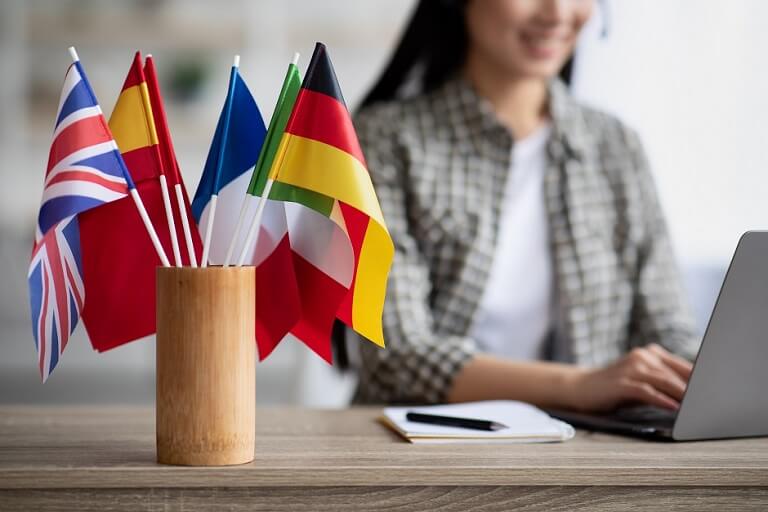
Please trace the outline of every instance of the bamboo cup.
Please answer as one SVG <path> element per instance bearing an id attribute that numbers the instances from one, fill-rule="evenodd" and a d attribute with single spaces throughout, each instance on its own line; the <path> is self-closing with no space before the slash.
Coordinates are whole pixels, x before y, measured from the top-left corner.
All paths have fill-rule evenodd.
<path id="1" fill-rule="evenodd" d="M 255 413 L 255 271 L 253 267 L 217 267 L 197 268 L 158 267 L 156 272 L 157 326 L 156 365 L 156 430 L 157 458 L 159 463 L 182 465 L 227 465 L 247 463 L 254 460 Z"/>

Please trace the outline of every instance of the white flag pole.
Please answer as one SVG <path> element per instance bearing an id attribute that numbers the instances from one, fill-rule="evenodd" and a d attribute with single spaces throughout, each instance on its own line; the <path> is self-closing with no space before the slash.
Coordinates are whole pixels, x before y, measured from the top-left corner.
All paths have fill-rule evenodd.
<path id="1" fill-rule="evenodd" d="M 137 189 L 134 187 L 129 189 L 131 197 L 132 197 L 154 247 L 164 267 L 171 267 L 170 263 L 160 242 L 157 234 L 153 226 L 143 203 L 138 193 Z"/>
<path id="2" fill-rule="evenodd" d="M 235 54 L 233 64 L 233 72 L 230 77 L 230 81 L 227 102 L 227 107 L 223 129 L 214 181 L 214 192 L 211 197 L 211 205 L 206 228 L 201 265 L 203 268 L 207 267 L 210 248 L 210 244 L 213 226 L 215 218 L 218 193 L 218 183 L 223 163 L 223 158 L 227 140 L 228 125 L 231 112 L 234 90 L 234 72 L 239 66 L 240 56 Z"/>
<path id="3" fill-rule="evenodd" d="M 198 267 L 197 259 L 193 243 L 188 217 L 188 212 L 186 211 L 184 197 L 181 183 L 177 183 L 174 188 L 175 190 L 177 203 L 179 207 L 183 230 L 188 251 L 189 260 L 192 267 Z"/>
<path id="4" fill-rule="evenodd" d="M 175 264 L 176 267 L 181 267 L 182 263 L 176 230 L 176 227 L 171 204 L 166 177 L 163 173 L 159 177 L 168 226 L 171 238 Z"/>
<path id="5" fill-rule="evenodd" d="M 71 57 L 73 62 L 77 62 L 80 60 L 78 55 L 74 46 L 68 47 L 68 51 Z"/>
<path id="6" fill-rule="evenodd" d="M 257 209 L 247 233 L 246 239 L 242 248 L 237 262 L 237 266 L 243 266 L 250 247 L 253 242 L 260 227 L 263 215 L 274 180 L 267 177 L 266 183 L 258 202 Z M 295 52 L 291 64 L 296 66 L 301 55 L 297 52 Z M 279 114 L 276 109 L 272 116 Z M 267 169 L 268 173 L 272 169 Z M 240 215 L 243 215 L 242 210 Z"/>
<path id="7" fill-rule="evenodd" d="M 253 201 L 255 197 L 248 193 L 247 192 L 243 200 L 239 215 L 232 238 L 228 247 L 223 266 L 227 267 L 230 265 L 237 241 L 239 238 L 239 234 L 241 230 L 246 213 Z"/>
<path id="8" fill-rule="evenodd" d="M 244 265 L 247 254 L 260 227 L 263 214 L 273 182 L 273 179 L 268 179 L 266 183 L 262 194 L 259 198 L 257 209 L 248 231 L 247 236 L 241 251 L 237 262 L 237 266 L 241 266 Z"/>
<path id="9" fill-rule="evenodd" d="M 137 208 L 139 214 L 144 224 L 145 228 L 164 267 L 169 267 L 170 263 L 161 244 L 142 201 L 134 185 L 129 172 L 121 155 L 118 159 L 122 171 L 128 185 L 130 194 Z M 74 47 L 68 49 L 73 62 L 79 62 L 79 57 Z"/>
<path id="10" fill-rule="evenodd" d="M 212 194 L 210 204 L 210 211 L 207 222 L 204 240 L 202 258 L 200 266 L 205 269 L 208 264 L 211 237 L 216 210 L 218 195 L 216 194 Z"/>
<path id="11" fill-rule="evenodd" d="M 171 205 L 169 191 L 165 174 L 162 158 L 159 152 L 159 147 L 155 145 L 155 151 L 161 171 L 159 179 L 161 187 L 161 191 L 172 247 L 176 267 L 181 267 L 182 263 L 172 206 Z M 151 103 L 148 97 L 142 93 L 142 98 L 145 104 L 145 108 L 148 112 L 149 116 L 153 116 Z M 151 58 L 152 54 L 147 54 L 147 58 Z"/>

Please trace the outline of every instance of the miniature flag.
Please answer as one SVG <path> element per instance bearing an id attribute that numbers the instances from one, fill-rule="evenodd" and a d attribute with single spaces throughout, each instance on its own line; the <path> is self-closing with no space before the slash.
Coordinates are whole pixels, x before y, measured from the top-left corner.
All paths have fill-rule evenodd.
<path id="1" fill-rule="evenodd" d="M 260 220 L 260 229 L 255 247 L 243 247 L 241 251 L 245 263 L 256 265 L 256 338 L 260 360 L 265 359 L 299 319 L 301 304 L 293 267 L 293 261 L 284 202 L 262 198 L 267 178 L 301 84 L 301 80 L 297 66 L 291 63 L 286 74 L 261 151 L 249 184 L 247 193 L 266 203 Z"/>
<path id="2" fill-rule="evenodd" d="M 67 71 L 56 118 L 34 244 L 28 275 L 33 333 L 38 354 L 39 370 L 44 383 L 56 365 L 77 323 L 85 300 L 81 246 L 80 216 L 93 208 L 124 198 L 128 192 L 130 177 L 125 174 L 125 166 L 80 62 L 76 60 Z"/>
<path id="3" fill-rule="evenodd" d="M 83 312 L 83 320 L 93 347 L 99 351 L 104 351 L 155 333 L 155 270 L 160 260 L 130 199 L 124 199 L 83 215 L 81 221 L 81 241 L 83 249 L 84 284 L 89 297 Z M 112 113 L 109 124 L 122 155 L 135 182 L 137 191 L 143 200 L 152 223 L 157 229 L 159 239 L 166 254 L 172 254 L 172 246 L 159 179 L 162 170 L 159 141 L 140 53 L 137 52 Z M 183 240 L 180 216 L 175 212 L 177 236 Z M 183 261 L 187 265 L 189 261 L 185 250 Z M 201 244 L 197 236 L 197 248 Z"/>
<path id="4" fill-rule="evenodd" d="M 167 177 L 169 185 L 174 189 L 176 201 L 170 200 L 177 205 L 178 213 L 174 212 L 174 218 L 180 217 L 181 226 L 176 222 L 179 244 L 185 249 L 181 251 L 182 264 L 196 266 L 202 252 L 202 243 L 197 229 L 189 229 L 190 225 L 194 228 L 194 220 L 191 209 L 191 205 L 176 157 L 166 116 L 153 58 L 147 55 L 145 62 L 144 70 L 153 118 L 158 140 L 158 146 L 162 163 L 161 170 Z"/>
<path id="5" fill-rule="evenodd" d="M 394 251 L 352 122 L 324 45 L 317 43 L 269 177 L 275 182 L 270 198 L 287 200 L 304 206 L 288 211 L 290 237 L 302 305 L 302 320 L 290 331 L 330 363 L 332 359 L 330 337 L 334 319 L 338 318 L 363 336 L 380 346 L 384 346 L 381 321 L 386 289 L 386 282 Z"/>
<path id="6" fill-rule="evenodd" d="M 257 161 L 266 133 L 266 129 L 263 119 L 254 99 L 239 72 L 237 66 L 232 66 L 229 91 L 218 122 L 200 181 L 192 203 L 192 211 L 201 233 L 205 233 L 215 200 L 217 206 L 212 228 L 208 259 L 212 264 L 220 264 L 224 262 L 229 243 L 233 236 L 240 206 L 247 190 L 252 171 Z"/>

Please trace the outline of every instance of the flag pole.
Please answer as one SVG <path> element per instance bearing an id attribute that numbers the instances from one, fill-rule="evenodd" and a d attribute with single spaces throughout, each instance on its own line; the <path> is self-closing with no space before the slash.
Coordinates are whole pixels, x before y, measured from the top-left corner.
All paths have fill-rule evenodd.
<path id="1" fill-rule="evenodd" d="M 174 186 L 175 193 L 181 219 L 184 237 L 186 243 L 189 260 L 192 267 L 198 267 L 197 258 L 192 237 L 189 220 L 189 213 L 186 207 L 186 196 L 184 190 L 183 180 L 175 158 L 172 140 L 169 134 L 167 142 L 167 147 L 164 148 L 172 166 L 171 170 L 176 182 Z M 167 121 L 162 107 L 161 96 L 157 80 L 157 76 L 152 55 L 148 54 L 145 60 L 145 69 L 149 63 L 152 76 L 152 86 L 155 90 L 158 101 L 159 112 L 165 126 L 164 130 L 167 130 Z"/>
<path id="2" fill-rule="evenodd" d="M 242 266 L 245 262 L 248 251 L 255 238 L 257 232 L 261 225 L 263 214 L 274 180 L 270 179 L 268 175 L 263 192 L 259 199 L 258 206 L 248 231 L 246 239 L 242 248 L 237 262 L 237 266 Z M 299 52 L 295 53 L 291 64 L 295 66 L 297 65 L 299 58 Z"/>
<path id="3" fill-rule="evenodd" d="M 145 207 L 134 184 L 131 182 L 129 189 L 130 194 L 135 204 L 154 247 L 164 267 L 171 267 L 170 263 L 160 242 L 157 234 L 152 224 Z M 126 173 L 128 169 L 122 164 Z"/>
<path id="4" fill-rule="evenodd" d="M 169 267 L 170 263 L 163 249 L 156 232 L 152 224 L 145 207 L 140 197 L 133 181 L 121 155 L 118 150 L 119 157 L 118 161 L 129 189 L 129 192 L 135 204 L 139 214 L 142 220 L 159 258 L 165 267 Z M 69 52 L 73 62 L 77 63 L 80 59 L 74 47 L 69 47 Z"/>
<path id="5" fill-rule="evenodd" d="M 273 180 L 268 178 L 263 191 L 262 195 L 259 199 L 257 209 L 253 218 L 244 244 L 242 248 L 237 262 L 237 266 L 241 266 L 244 265 L 249 248 L 253 242 L 256 234 L 261 224 L 263 213 L 267 203 L 268 197 L 272 187 Z"/>
<path id="6" fill-rule="evenodd" d="M 239 216 L 232 239 L 229 245 L 224 264 L 225 267 L 231 263 L 236 244 L 240 236 L 240 232 L 242 228 L 246 213 L 250 208 L 256 198 L 254 194 L 247 192 L 243 200 Z M 291 63 L 293 66 L 297 65 L 300 54 L 296 52 Z M 241 253 L 237 266 L 242 266 L 245 256 Z M 260 170 L 255 168 L 252 178 L 252 183 L 256 178 L 256 173 Z M 248 247 L 252 239 L 247 239 L 245 243 L 244 247 Z M 269 191 L 265 189 L 262 193 L 262 196 L 268 195 Z M 278 114 L 277 110 L 278 104 L 272 115 L 273 117 Z M 257 205 L 257 214 L 260 207 L 261 201 Z M 267 143 L 266 139 L 262 151 L 266 148 Z M 247 232 L 250 233 L 252 228 Z"/>
<path id="7" fill-rule="evenodd" d="M 239 234 L 242 227 L 246 212 L 250 207 L 255 197 L 247 192 L 243 200 L 238 218 L 232 238 L 228 247 L 223 265 L 225 268 L 229 266 L 234 252 L 236 243 L 239 237 Z"/>
<path id="8" fill-rule="evenodd" d="M 174 187 L 176 196 L 176 200 L 179 208 L 185 240 L 187 246 L 190 263 L 192 267 L 197 267 L 198 265 L 190 228 L 187 209 L 186 211 L 182 185 L 178 182 Z"/>
<path id="9" fill-rule="evenodd" d="M 206 228 L 201 265 L 203 268 L 207 267 L 209 255 L 212 230 L 215 218 L 219 187 L 219 181 L 222 169 L 224 153 L 226 146 L 234 92 L 236 73 L 239 67 L 240 55 L 235 55 L 231 72 L 222 135 L 214 180 L 213 194 L 211 196 L 211 207 Z"/>
<path id="10" fill-rule="evenodd" d="M 173 213 L 166 176 L 162 173 L 159 177 L 165 212 L 171 239 L 175 265 L 177 267 L 183 266 L 182 263 L 175 222 L 173 215 Z"/>
<path id="11" fill-rule="evenodd" d="M 172 206 L 170 200 L 169 191 L 162 158 L 159 152 L 159 146 L 155 144 L 155 153 L 158 161 L 160 172 L 159 178 L 164 207 L 169 230 L 174 258 L 175 266 L 179 267 L 183 266 L 182 263 Z M 143 89 L 142 96 L 145 110 L 154 125 L 154 119 L 151 104 Z M 147 58 L 151 58 L 153 54 L 147 54 Z"/>

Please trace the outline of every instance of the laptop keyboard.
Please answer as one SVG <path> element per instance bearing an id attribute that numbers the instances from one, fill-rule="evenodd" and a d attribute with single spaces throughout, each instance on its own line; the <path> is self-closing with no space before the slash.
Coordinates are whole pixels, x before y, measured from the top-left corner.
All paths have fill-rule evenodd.
<path id="1" fill-rule="evenodd" d="M 617 420 L 644 425 L 649 425 L 672 428 L 678 412 L 653 406 L 644 405 L 643 406 L 622 407 L 613 412 L 610 416 Z"/>

